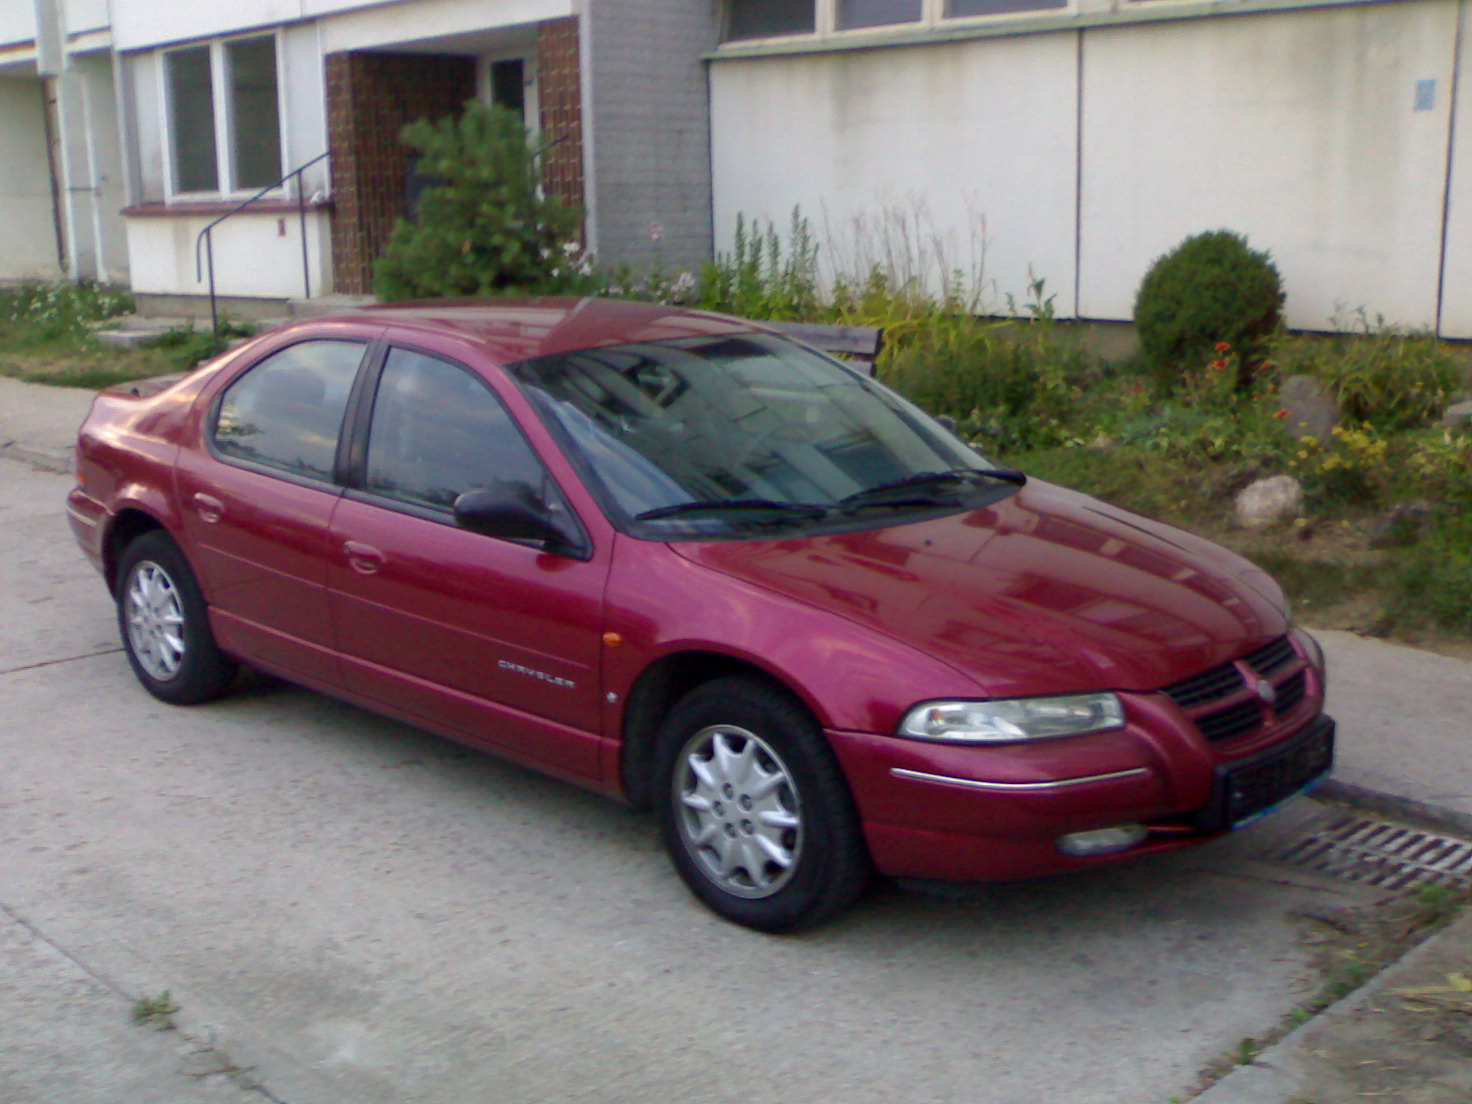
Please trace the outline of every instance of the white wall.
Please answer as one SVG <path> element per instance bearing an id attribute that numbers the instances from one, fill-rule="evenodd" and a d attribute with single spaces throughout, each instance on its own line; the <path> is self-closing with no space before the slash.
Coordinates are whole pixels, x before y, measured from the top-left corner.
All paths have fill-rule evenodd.
<path id="1" fill-rule="evenodd" d="M 0 234 L 0 278 L 34 276 L 53 278 L 59 275 L 53 203 L 48 167 L 41 83 L 36 79 L 18 80 L 0 79 L 0 209 L 3 213 L 3 230 Z"/>
<path id="2" fill-rule="evenodd" d="M 737 213 L 785 222 L 795 203 L 816 220 L 918 193 L 943 227 L 964 240 L 969 194 L 987 224 L 987 275 L 996 281 L 995 305 L 1024 293 L 1029 267 L 1046 280 L 1061 316 L 1128 320 L 1139 281 L 1153 259 L 1190 234 L 1226 226 L 1272 254 L 1286 283 L 1290 324 L 1321 329 L 1357 308 L 1415 328 L 1435 325 L 1458 9 L 1467 6 L 1442 320 L 1446 335 L 1472 337 L 1472 0 L 1398 0 L 1394 2 L 1141 22 L 882 49 L 717 60 L 711 65 L 715 226 L 718 248 L 728 249 Z M 1435 83 L 1432 108 L 1416 111 L 1417 84 Z"/>
<path id="3" fill-rule="evenodd" d="M 1326 329 L 1334 315 L 1362 307 L 1396 322 L 1429 327 L 1434 321 L 1457 4 L 1438 0 L 1116 28 L 1088 33 L 1085 45 L 1080 313 L 1087 318 L 1130 318 L 1136 286 L 1152 259 L 1192 233 L 1224 226 L 1247 234 L 1254 247 L 1271 251 L 1286 284 L 1290 325 Z M 1435 109 L 1414 111 L 1416 81 L 1436 80 Z"/>
<path id="4" fill-rule="evenodd" d="M 301 240 L 297 215 L 293 212 L 247 212 L 236 216 L 213 231 L 216 290 L 220 296 L 287 298 L 303 295 Z M 208 295 L 208 274 L 196 279 L 194 255 L 196 236 L 215 216 L 170 216 L 128 218 L 127 235 L 132 264 L 131 277 L 133 291 L 143 294 Z M 309 259 L 313 296 L 331 290 L 323 284 L 324 259 L 331 261 L 327 214 L 309 211 L 307 226 Z"/>
<path id="5" fill-rule="evenodd" d="M 1461 61 L 1461 83 L 1455 113 L 1459 124 L 1454 159 L 1445 255 L 1446 262 L 1442 304 L 1441 331 L 1444 336 L 1472 339 L 1472 3 L 1466 12 Z"/>
<path id="6" fill-rule="evenodd" d="M 574 0 L 402 0 L 393 4 L 369 0 L 232 0 L 228 3 L 207 3 L 190 0 L 112 0 L 113 36 L 119 50 L 131 50 L 332 16 L 323 26 L 328 53 L 530 22 L 574 14 Z"/>
<path id="7" fill-rule="evenodd" d="M 29 45 L 33 43 L 36 32 L 35 10 L 31 0 L 4 0 L 0 5 L 0 46 L 9 46 L 22 44 Z"/>
<path id="8" fill-rule="evenodd" d="M 929 221 L 949 240 L 947 264 L 969 268 L 984 227 L 985 269 L 989 302 L 1000 308 L 1007 293 L 1025 298 L 1030 268 L 1071 307 L 1074 272 L 1077 36 L 1069 33 L 796 57 L 717 61 L 711 67 L 714 212 L 717 249 L 729 250 L 738 213 L 785 225 L 798 204 L 816 228 L 824 254 L 857 255 L 849 228 L 854 215 L 886 209 L 906 216 L 923 206 L 921 238 Z"/>

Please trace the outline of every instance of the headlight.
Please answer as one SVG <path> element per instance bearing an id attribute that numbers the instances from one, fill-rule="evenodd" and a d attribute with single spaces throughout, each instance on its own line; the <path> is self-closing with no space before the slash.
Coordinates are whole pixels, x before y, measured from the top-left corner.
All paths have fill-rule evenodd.
<path id="1" fill-rule="evenodd" d="M 988 701 L 943 701 L 926 703 L 915 707 L 906 715 L 898 731 L 901 736 L 946 742 L 991 744 L 1016 742 L 1076 735 L 1119 728 L 1124 724 L 1123 708 L 1113 692 L 1040 698 Z"/>

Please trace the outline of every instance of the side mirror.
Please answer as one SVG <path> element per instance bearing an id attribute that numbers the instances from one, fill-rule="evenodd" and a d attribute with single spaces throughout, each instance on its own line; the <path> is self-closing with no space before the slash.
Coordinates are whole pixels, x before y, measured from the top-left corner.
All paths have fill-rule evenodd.
<path id="1" fill-rule="evenodd" d="M 497 481 L 490 488 L 468 491 L 458 496 L 454 503 L 454 517 L 459 527 L 489 536 L 507 539 L 541 541 L 548 552 L 565 553 L 575 552 L 581 545 L 581 539 L 569 524 L 552 514 L 530 485 L 520 482 Z"/>

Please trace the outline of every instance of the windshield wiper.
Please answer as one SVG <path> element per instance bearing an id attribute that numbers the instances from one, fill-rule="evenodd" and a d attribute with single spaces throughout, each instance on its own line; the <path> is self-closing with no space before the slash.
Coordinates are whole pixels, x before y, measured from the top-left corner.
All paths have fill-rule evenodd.
<path id="1" fill-rule="evenodd" d="M 785 502 L 758 498 L 718 499 L 681 502 L 644 511 L 634 516 L 635 521 L 644 521 L 675 517 L 693 513 L 714 512 L 725 510 L 776 512 L 782 515 L 781 520 L 786 521 L 796 518 L 816 520 L 827 515 L 828 508 L 817 504 Z"/>
<path id="2" fill-rule="evenodd" d="M 924 472 L 880 484 L 849 495 L 837 503 L 838 508 L 845 511 L 872 504 L 898 505 L 903 504 L 931 504 L 980 480 L 994 480 L 1021 486 L 1027 481 L 1024 473 L 1013 469 L 1000 468 L 984 469 L 959 468 L 944 471 Z"/>

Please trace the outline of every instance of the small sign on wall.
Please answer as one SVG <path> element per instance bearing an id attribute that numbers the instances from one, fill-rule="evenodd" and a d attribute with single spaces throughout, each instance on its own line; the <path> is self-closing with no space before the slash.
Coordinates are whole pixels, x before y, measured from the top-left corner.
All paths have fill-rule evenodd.
<path id="1" fill-rule="evenodd" d="M 1414 111 L 1430 111 L 1434 109 L 1436 96 L 1436 79 L 1422 79 L 1415 82 Z"/>

